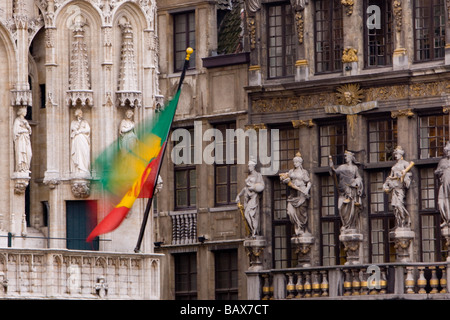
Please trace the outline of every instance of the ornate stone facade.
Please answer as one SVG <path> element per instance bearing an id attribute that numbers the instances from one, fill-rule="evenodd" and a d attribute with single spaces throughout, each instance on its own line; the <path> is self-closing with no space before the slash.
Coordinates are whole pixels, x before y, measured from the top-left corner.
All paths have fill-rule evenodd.
<path id="1" fill-rule="evenodd" d="M 54 0 L 13 0 L 0 3 L 0 40 L 1 102 L 4 109 L 0 116 L 0 126 L 3 134 L 0 139 L 4 148 L 0 158 L 0 185 L 3 191 L 0 200 L 3 210 L 0 214 L 0 240 L 3 247 L 46 249 L 93 249 L 114 252 L 132 252 L 134 247 L 146 203 L 143 199 L 136 203 L 122 227 L 113 233 L 103 236 L 100 242 L 89 248 L 83 241 L 89 231 L 74 226 L 81 221 L 83 226 L 91 217 L 95 226 L 111 209 L 105 200 L 105 193 L 98 185 L 99 177 L 94 169 L 95 157 L 119 137 L 119 123 L 129 108 L 134 108 L 134 120 L 138 122 L 153 115 L 157 104 L 163 100 L 158 83 L 156 5 L 155 0 L 92 0 L 84 1 Z M 107 299 L 115 286 L 114 274 L 98 273 L 98 284 L 90 283 L 90 292 L 86 297 L 95 298 L 95 292 Z M 130 298 L 159 298 L 159 284 L 154 279 L 146 282 L 144 291 L 135 290 Z M 20 298 L 20 285 L 10 283 L 16 277 L 5 264 L 5 276 L 8 280 L 8 293 Z M 142 250 L 149 253 L 153 252 L 153 224 L 149 223 Z M 27 157 L 26 136 L 20 136 L 19 129 L 28 125 L 32 154 Z M 48 266 L 65 275 L 65 262 L 52 260 Z M 27 113 L 22 122 L 17 121 L 17 130 L 13 130 L 13 122 L 20 109 Z M 54 298 L 65 297 L 68 291 L 62 287 L 50 295 Z M 28 260 L 39 256 L 42 261 L 50 258 L 37 250 Z M 84 141 L 75 140 L 79 132 L 85 135 Z M 149 295 L 143 292 L 151 288 L 155 294 Z M 6 260 L 14 259 L 16 253 L 12 252 Z M 43 286 L 53 284 L 41 278 Z M 121 261 L 113 262 L 120 270 Z M 74 238 L 81 238 L 79 243 L 71 242 Z M 81 266 L 82 278 L 87 269 Z M 88 209 L 93 209 L 94 216 L 90 216 Z M 44 291 L 39 297 L 49 297 Z M 96 279 L 89 270 L 89 278 Z M 154 259 L 159 265 L 159 255 Z M 31 158 L 31 164 L 24 161 Z"/>

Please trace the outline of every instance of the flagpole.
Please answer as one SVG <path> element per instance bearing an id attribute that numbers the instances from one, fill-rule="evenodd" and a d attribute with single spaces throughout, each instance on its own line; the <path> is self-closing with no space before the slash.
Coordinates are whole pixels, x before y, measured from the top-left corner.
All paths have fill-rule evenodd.
<path id="1" fill-rule="evenodd" d="M 135 249 L 134 248 L 135 253 L 141 252 L 140 248 L 141 246 L 145 230 L 149 215 L 150 214 L 151 206 L 155 192 L 155 185 L 153 189 L 152 197 L 148 200 L 144 214 L 143 221 L 141 225 L 140 231 L 137 243 Z M 182 84 L 184 80 L 187 68 L 188 68 L 189 64 L 190 57 L 193 52 L 193 48 L 187 48 L 186 51 L 187 54 L 184 63 L 183 69 L 181 74 L 177 91 L 181 90 Z M 159 162 L 156 176 L 156 182 L 159 176 L 162 163 L 162 160 L 164 157 L 167 145 L 167 142 L 170 131 L 170 127 L 165 138 L 165 142 L 163 148 L 161 159 Z M 171 124 L 172 124 L 175 116 L 176 110 L 175 111 L 172 118 Z"/>

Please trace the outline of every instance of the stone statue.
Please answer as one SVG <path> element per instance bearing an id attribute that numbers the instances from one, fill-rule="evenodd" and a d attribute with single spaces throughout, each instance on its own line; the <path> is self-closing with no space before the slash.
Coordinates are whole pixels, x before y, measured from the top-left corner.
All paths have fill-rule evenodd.
<path id="1" fill-rule="evenodd" d="M 294 165 L 294 169 L 292 169 L 287 173 L 280 174 L 280 180 L 291 188 L 291 191 L 287 200 L 287 212 L 289 217 L 295 228 L 295 236 L 300 236 L 308 232 L 308 214 L 307 209 L 308 205 L 308 201 L 310 197 L 309 193 L 311 185 L 309 174 L 307 170 L 303 169 L 302 164 L 304 163 L 300 153 L 297 153 L 293 160 Z"/>
<path id="2" fill-rule="evenodd" d="M 391 172 L 384 183 L 383 188 L 386 193 L 391 193 L 391 204 L 394 210 L 394 214 L 396 219 L 396 228 L 409 228 L 411 225 L 410 215 L 405 206 L 405 201 L 406 193 L 410 186 L 412 173 L 408 171 L 414 166 L 414 162 L 408 162 L 403 159 L 404 151 L 401 146 L 397 146 L 393 153 L 397 163 L 391 168 Z"/>
<path id="3" fill-rule="evenodd" d="M 30 138 L 32 131 L 31 127 L 25 117 L 27 113 L 27 107 L 23 107 L 18 110 L 17 115 L 14 121 L 13 126 L 13 130 L 15 153 L 15 167 L 16 172 L 31 173 L 30 169 L 32 154 L 31 142 Z"/>
<path id="4" fill-rule="evenodd" d="M 83 117 L 83 113 L 81 109 L 76 109 L 75 114 L 76 120 L 72 120 L 70 129 L 71 133 L 70 135 L 71 139 L 71 169 L 72 173 L 79 175 L 90 176 L 90 127 L 87 121 Z"/>
<path id="5" fill-rule="evenodd" d="M 443 222 L 440 227 L 450 227 L 450 206 L 449 202 L 450 192 L 450 142 L 448 142 L 444 148 L 444 152 L 445 156 L 439 161 L 435 174 L 439 179 L 440 184 L 439 188 L 438 197 L 438 204 L 439 208 L 442 218 Z"/>
<path id="6" fill-rule="evenodd" d="M 236 198 L 236 201 L 240 207 L 240 197 L 244 195 L 244 204 L 243 206 L 245 219 L 250 230 L 250 235 L 255 238 L 259 233 L 260 209 L 260 193 L 264 190 L 265 186 L 262 175 L 255 170 L 256 162 L 251 159 L 248 164 L 249 174 L 245 181 L 246 186 L 239 193 Z"/>
<path id="7" fill-rule="evenodd" d="M 362 207 L 361 199 L 363 192 L 363 184 L 362 177 L 360 176 L 356 160 L 353 152 L 349 151 L 345 151 L 345 163 L 336 168 L 334 166 L 331 156 L 329 156 L 330 173 L 334 178 L 339 193 L 338 204 L 338 208 L 342 223 L 341 233 L 354 232 L 359 229 L 359 224 L 360 214 Z"/>
<path id="8" fill-rule="evenodd" d="M 134 112 L 130 109 L 125 112 L 125 118 L 121 122 L 119 128 L 119 146 L 121 150 L 126 151 L 132 150 L 137 140 L 137 137 L 135 133 L 135 124 L 133 118 Z"/>

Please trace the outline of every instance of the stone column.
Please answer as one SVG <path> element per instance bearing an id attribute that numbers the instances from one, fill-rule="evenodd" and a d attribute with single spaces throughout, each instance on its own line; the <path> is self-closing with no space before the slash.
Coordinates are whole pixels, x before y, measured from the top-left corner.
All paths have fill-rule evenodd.
<path id="1" fill-rule="evenodd" d="M 309 72 L 308 60 L 306 59 L 305 39 L 304 35 L 305 31 L 305 25 L 308 21 L 307 17 L 311 17 L 309 10 L 310 6 L 298 5 L 293 4 L 297 1 L 291 1 L 292 5 L 292 9 L 294 17 L 294 22 L 298 41 L 297 44 L 297 57 L 295 65 L 296 69 L 295 77 L 295 81 L 303 81 L 308 80 Z"/>
<path id="2" fill-rule="evenodd" d="M 393 0 L 392 5 L 393 5 L 394 27 L 394 45 L 395 49 L 393 55 L 393 66 L 394 70 L 399 70 L 407 68 L 409 64 L 408 57 L 405 40 L 404 29 L 404 20 L 405 0 Z"/>
<path id="3" fill-rule="evenodd" d="M 261 85 L 262 81 L 261 69 L 260 60 L 260 43 L 258 40 L 260 35 L 261 17 L 260 13 L 261 11 L 261 5 L 259 0 L 252 0 L 250 1 L 246 1 L 245 12 L 245 19 L 247 39 L 245 46 L 246 50 L 250 50 L 249 84 L 250 86 L 254 86 Z"/>
<path id="4" fill-rule="evenodd" d="M 354 1 L 342 0 L 343 8 L 343 17 L 344 39 L 344 49 L 342 54 L 343 70 L 343 75 L 347 76 L 359 74 L 361 67 L 359 64 L 363 62 L 363 40 L 361 36 L 363 33 L 360 26 L 364 24 L 362 20 L 363 14 L 362 9 L 362 5 L 354 5 Z"/>

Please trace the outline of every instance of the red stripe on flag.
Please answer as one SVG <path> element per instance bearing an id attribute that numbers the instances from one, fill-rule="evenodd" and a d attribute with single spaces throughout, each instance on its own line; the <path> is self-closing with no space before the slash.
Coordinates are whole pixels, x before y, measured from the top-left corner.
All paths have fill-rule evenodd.
<path id="1" fill-rule="evenodd" d="M 130 209 L 126 207 L 116 207 L 97 225 L 85 241 L 89 242 L 93 242 L 94 238 L 102 234 L 110 232 L 116 229 L 120 225 L 127 215 Z"/>
<path id="2" fill-rule="evenodd" d="M 158 180 L 158 169 L 160 162 L 161 162 L 165 147 L 167 142 L 164 142 L 159 153 L 157 157 L 152 160 L 148 165 L 146 170 L 151 169 L 151 170 L 145 182 L 143 181 L 142 185 L 142 189 L 139 195 L 139 198 L 149 198 L 149 199 L 153 197 L 153 192 Z"/>

